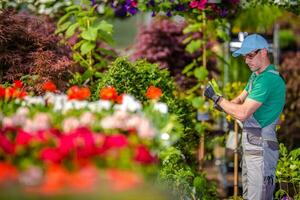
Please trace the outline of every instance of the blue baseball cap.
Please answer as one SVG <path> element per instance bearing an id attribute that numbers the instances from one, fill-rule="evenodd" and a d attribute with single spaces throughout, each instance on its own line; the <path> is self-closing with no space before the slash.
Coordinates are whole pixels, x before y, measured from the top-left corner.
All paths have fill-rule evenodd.
<path id="1" fill-rule="evenodd" d="M 243 40 L 241 48 L 233 52 L 233 57 L 236 57 L 241 55 L 245 55 L 251 52 L 259 49 L 263 49 L 266 48 L 269 52 L 269 47 L 268 43 L 265 38 L 258 34 L 252 34 L 248 36 Z"/>

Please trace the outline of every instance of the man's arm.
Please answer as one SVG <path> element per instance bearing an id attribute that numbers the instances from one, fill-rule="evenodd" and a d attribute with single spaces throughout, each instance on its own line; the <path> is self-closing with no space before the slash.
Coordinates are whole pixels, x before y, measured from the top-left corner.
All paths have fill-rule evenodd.
<path id="1" fill-rule="evenodd" d="M 250 117 L 250 116 L 263 104 L 259 102 L 248 98 L 244 100 L 245 101 L 241 104 L 231 102 L 223 98 L 222 98 L 218 101 L 218 105 L 220 105 L 223 110 L 228 114 L 241 121 L 243 121 Z M 241 100 L 243 99 L 238 99 Z"/>
<path id="2" fill-rule="evenodd" d="M 230 101 L 230 102 L 238 104 L 242 104 L 244 102 L 248 95 L 248 92 L 245 90 L 243 90 L 241 94 L 240 92 L 240 95 L 239 95 L 235 98 Z"/>

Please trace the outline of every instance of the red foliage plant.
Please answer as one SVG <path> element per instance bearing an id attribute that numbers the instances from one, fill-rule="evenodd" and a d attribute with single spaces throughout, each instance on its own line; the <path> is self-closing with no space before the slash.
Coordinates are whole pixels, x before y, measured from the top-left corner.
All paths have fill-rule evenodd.
<path id="1" fill-rule="evenodd" d="M 288 52 L 282 55 L 283 60 L 279 68 L 280 72 L 285 79 L 286 83 L 286 102 L 285 107 L 283 113 L 285 117 L 281 123 L 281 127 L 279 130 L 280 134 L 278 134 L 282 139 L 287 140 L 286 142 L 291 149 L 296 144 L 299 148 L 299 144 L 296 139 L 300 140 L 299 134 L 300 130 L 300 116 L 299 112 L 300 108 L 300 51 L 297 52 Z"/>
<path id="2" fill-rule="evenodd" d="M 134 47 L 135 51 L 131 57 L 134 60 L 141 58 L 145 59 L 151 63 L 158 63 L 161 68 L 167 68 L 175 79 L 178 84 L 183 89 L 189 88 L 190 86 L 194 86 L 197 82 L 197 80 L 190 77 L 185 76 L 181 73 L 185 66 L 191 63 L 195 59 L 201 56 L 202 52 L 198 51 L 192 54 L 190 54 L 185 50 L 186 46 L 183 41 L 187 36 L 183 34 L 183 30 L 187 24 L 183 23 L 178 23 L 167 18 L 156 18 L 147 26 L 141 28 L 137 37 L 137 41 Z M 207 64 L 207 68 L 211 74 L 218 75 L 219 71 L 216 67 L 215 59 L 209 59 Z M 201 33 L 192 36 L 196 39 L 202 37 Z M 200 62 L 197 66 L 201 66 Z"/>
<path id="3" fill-rule="evenodd" d="M 45 92 L 42 88 L 44 82 L 51 80 L 63 91 L 67 89 L 67 82 L 71 75 L 70 72 L 75 70 L 74 63 L 71 59 L 71 51 L 68 47 L 59 45 L 60 38 L 54 34 L 56 28 L 49 18 L 41 16 L 42 17 L 35 16 L 24 12 L 18 13 L 11 10 L 0 10 L 0 81 L 7 81 L 11 82 L 20 78 L 25 75 L 30 75 L 30 77 L 37 75 L 32 84 L 25 89 L 39 93 Z"/>

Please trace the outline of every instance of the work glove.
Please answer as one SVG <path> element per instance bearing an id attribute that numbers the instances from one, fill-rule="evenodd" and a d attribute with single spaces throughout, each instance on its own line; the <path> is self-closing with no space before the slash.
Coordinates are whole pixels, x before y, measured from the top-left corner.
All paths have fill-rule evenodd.
<path id="1" fill-rule="evenodd" d="M 214 102 L 214 108 L 215 108 L 220 111 L 224 111 L 223 110 L 217 103 L 221 97 L 220 95 L 216 94 L 216 93 L 213 88 L 211 84 L 208 84 L 205 88 L 204 92 L 204 96 L 210 99 Z"/>

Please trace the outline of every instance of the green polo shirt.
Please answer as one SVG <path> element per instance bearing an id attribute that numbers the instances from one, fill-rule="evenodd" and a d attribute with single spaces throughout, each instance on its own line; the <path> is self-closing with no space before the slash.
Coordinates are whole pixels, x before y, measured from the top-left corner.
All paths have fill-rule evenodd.
<path id="1" fill-rule="evenodd" d="M 252 99 L 263 104 L 254 112 L 253 116 L 258 122 L 262 128 L 267 126 L 277 119 L 281 113 L 283 109 L 285 103 L 285 99 L 286 89 L 284 80 L 278 75 L 267 71 L 270 70 L 276 70 L 274 65 L 269 65 L 263 72 L 258 75 L 254 73 L 251 75 L 245 89 L 248 93 L 248 98 Z M 252 90 L 249 91 L 250 80 L 253 80 Z"/>

